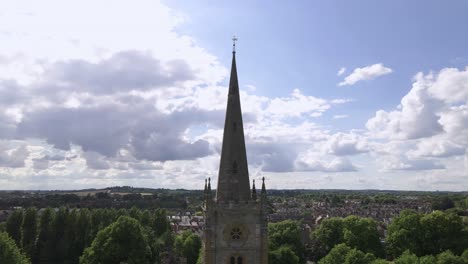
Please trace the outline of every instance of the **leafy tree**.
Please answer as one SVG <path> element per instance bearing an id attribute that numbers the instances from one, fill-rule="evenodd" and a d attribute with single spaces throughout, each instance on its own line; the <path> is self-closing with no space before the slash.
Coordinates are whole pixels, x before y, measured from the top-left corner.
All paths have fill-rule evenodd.
<path id="1" fill-rule="evenodd" d="M 436 263 L 436 258 L 434 256 L 430 255 L 426 256 L 424 256 L 419 258 L 419 260 L 418 264 L 432 264 Z"/>
<path id="2" fill-rule="evenodd" d="M 74 239 L 76 244 L 75 249 L 78 254 L 79 252 L 78 256 L 81 256 L 85 248 L 91 244 L 93 237 L 92 238 L 91 217 L 91 212 L 87 209 L 81 209 L 78 215 L 77 221 L 76 224 L 76 230 L 77 228 L 76 236 Z"/>
<path id="3" fill-rule="evenodd" d="M 339 244 L 334 247 L 327 255 L 318 262 L 320 264 L 336 264 L 340 263 L 347 264 L 373 264 L 375 261 L 375 256 L 369 253 L 365 253 L 357 249 L 352 248 L 343 243 L 344 244 Z"/>
<path id="4" fill-rule="evenodd" d="M 371 264 L 388 264 L 391 263 L 383 259 L 377 259 L 373 261 L 372 260 Z"/>
<path id="5" fill-rule="evenodd" d="M 461 217 L 454 214 L 446 213 L 439 211 L 432 212 L 434 213 L 424 215 L 420 220 L 423 231 L 422 243 L 423 247 L 423 255 L 434 255 L 446 250 L 451 250 L 459 254 L 468 246 L 467 241 L 468 235 L 467 231 L 463 231 L 463 223 Z"/>
<path id="6" fill-rule="evenodd" d="M 183 257 L 187 259 L 187 264 L 195 264 L 197 261 L 201 247 L 201 239 L 190 231 L 186 231 L 176 237 L 174 244 L 175 251 L 178 256 Z"/>
<path id="7" fill-rule="evenodd" d="M 288 220 L 276 223 L 271 223 L 268 225 L 269 241 L 269 248 L 272 252 L 276 250 L 283 246 L 288 246 L 299 258 L 301 264 L 304 260 L 304 256 L 305 250 L 300 238 L 300 232 L 301 232 L 299 223 L 297 221 Z"/>
<path id="8" fill-rule="evenodd" d="M 387 249 L 390 255 L 394 257 L 401 255 L 403 251 L 408 250 L 418 256 L 429 255 L 434 255 L 442 252 L 446 250 L 451 250 L 457 254 L 461 254 L 462 250 L 468 247 L 468 234 L 466 230 L 463 230 L 463 225 L 461 217 L 451 213 L 446 213 L 439 211 L 424 215 L 418 214 L 411 211 L 403 211 L 400 216 L 395 218 L 388 228 L 387 245 Z"/>
<path id="9" fill-rule="evenodd" d="M 466 249 L 465 249 L 461 256 L 462 259 L 467 263 L 468 263 L 468 248 Z"/>
<path id="10" fill-rule="evenodd" d="M 15 210 L 8 218 L 6 222 L 6 231 L 9 235 L 15 242 L 18 247 L 21 246 L 21 227 L 23 220 L 23 211 L 21 210 Z"/>
<path id="11" fill-rule="evenodd" d="M 384 255 L 384 250 L 379 238 L 377 227 L 377 222 L 370 218 L 363 218 L 351 215 L 345 218 L 344 221 L 344 225 L 345 227 L 343 237 L 345 243 L 349 246 L 360 250 L 364 252 L 368 252 L 381 257 Z"/>
<path id="12" fill-rule="evenodd" d="M 149 210 L 144 210 L 141 216 L 140 223 L 144 226 L 150 226 L 152 221 L 152 218 L 151 214 Z"/>
<path id="13" fill-rule="evenodd" d="M 418 264 L 419 260 L 419 259 L 416 255 L 412 253 L 408 250 L 407 249 L 404 253 L 393 262 L 396 264 Z"/>
<path id="14" fill-rule="evenodd" d="M 269 252 L 269 263 L 272 264 L 299 264 L 300 259 L 299 258 L 289 246 L 282 246 L 277 249 Z"/>
<path id="15" fill-rule="evenodd" d="M 20 251 L 12 238 L 8 236 L 8 234 L 4 232 L 0 232 L 0 260 L 2 264 L 30 264 L 30 262 L 28 258 L 20 252 Z"/>
<path id="16" fill-rule="evenodd" d="M 361 251 L 379 256 L 384 256 L 384 250 L 379 238 L 377 227 L 377 222 L 369 218 L 363 218 L 355 216 L 349 216 L 345 218 L 331 218 L 324 220 L 321 224 L 311 235 L 313 242 L 313 257 L 315 260 L 319 259 L 328 254 L 333 247 L 338 244 L 344 243 L 350 247 L 355 248 Z"/>
<path id="17" fill-rule="evenodd" d="M 139 222 L 133 218 L 125 216 L 120 216 L 118 220 L 105 228 L 99 232 L 90 247 L 86 248 L 80 260 L 80 264 L 113 264 L 117 263 L 140 264 L 150 264 L 154 262 L 151 258 L 151 250 L 148 244 L 147 237 L 143 234 L 143 229 Z"/>
<path id="18" fill-rule="evenodd" d="M 53 235 L 51 227 L 51 224 L 54 218 L 54 211 L 50 208 L 46 208 L 42 213 L 40 217 L 39 223 L 38 236 L 36 242 L 36 246 L 35 253 L 33 257 L 33 263 L 44 264 L 48 264 L 52 258 L 52 256 L 54 253 L 54 246 L 52 245 Z"/>
<path id="19" fill-rule="evenodd" d="M 100 230 L 104 228 L 103 223 L 103 210 L 101 209 L 96 209 L 91 211 L 91 237 L 95 237 L 96 235 L 99 231 Z"/>
<path id="20" fill-rule="evenodd" d="M 368 264 L 372 263 L 375 259 L 375 257 L 373 254 L 369 253 L 365 253 L 359 250 L 354 248 L 349 251 L 346 256 L 345 261 L 346 264 Z"/>
<path id="21" fill-rule="evenodd" d="M 67 209 L 62 207 L 57 212 L 51 224 L 51 244 L 54 250 L 53 254 L 50 257 L 50 264 L 62 264 L 65 262 L 69 248 L 70 243 L 70 239 L 71 238 L 67 237 L 68 211 Z"/>
<path id="22" fill-rule="evenodd" d="M 435 210 L 446 210 L 454 207 L 455 205 L 453 201 L 450 197 L 446 196 L 442 196 L 444 197 L 435 200 L 432 204 L 432 208 Z"/>
<path id="23" fill-rule="evenodd" d="M 398 217 L 396 217 L 388 227 L 388 232 L 386 241 L 387 245 L 387 251 L 391 256 L 396 257 L 402 254 L 406 250 L 413 252 L 418 255 L 423 255 L 422 240 L 422 235 L 423 231 L 420 222 L 421 215 L 409 210 L 403 210 Z"/>
<path id="24" fill-rule="evenodd" d="M 22 232 L 21 243 L 23 251 L 24 251 L 29 258 L 31 258 L 34 254 L 37 231 L 37 212 L 35 208 L 28 208 L 25 212 L 22 224 Z"/>
<path id="25" fill-rule="evenodd" d="M 160 236 L 164 233 L 170 230 L 170 223 L 167 218 L 166 211 L 163 209 L 157 209 L 154 213 L 153 218 L 152 227 L 156 235 L 156 236 Z"/>
<path id="26" fill-rule="evenodd" d="M 468 263 L 468 260 L 463 260 L 462 257 L 456 256 L 449 250 L 443 252 L 438 255 L 437 256 L 437 264 L 463 264 Z"/>
<path id="27" fill-rule="evenodd" d="M 141 221 L 142 212 L 137 207 L 133 206 L 130 210 L 129 212 L 129 216 L 134 218 L 139 221 Z"/>
<path id="28" fill-rule="evenodd" d="M 318 228 L 314 230 L 311 234 L 311 238 L 313 242 L 313 249 L 315 256 L 315 260 L 319 259 L 325 256 L 334 246 L 338 244 L 343 243 L 343 234 L 344 224 L 342 218 L 333 217 L 326 219 L 320 224 Z"/>
<path id="29" fill-rule="evenodd" d="M 80 233 L 85 232 L 85 230 L 78 230 L 78 212 L 75 208 L 69 212 L 67 218 L 67 222 L 65 230 L 65 236 L 67 239 L 68 251 L 65 259 L 64 264 L 77 264 L 79 257 L 83 253 L 80 251 L 80 247 L 78 239 L 77 239 Z"/>

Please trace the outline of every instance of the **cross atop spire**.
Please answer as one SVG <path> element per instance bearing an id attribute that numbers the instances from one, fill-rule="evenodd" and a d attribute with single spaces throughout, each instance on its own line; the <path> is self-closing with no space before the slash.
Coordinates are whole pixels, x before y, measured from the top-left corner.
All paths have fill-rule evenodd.
<path id="1" fill-rule="evenodd" d="M 236 51 L 235 49 L 236 45 L 236 41 L 238 40 L 236 36 L 234 34 L 232 39 L 233 43 L 233 53 L 237 52 Z"/>

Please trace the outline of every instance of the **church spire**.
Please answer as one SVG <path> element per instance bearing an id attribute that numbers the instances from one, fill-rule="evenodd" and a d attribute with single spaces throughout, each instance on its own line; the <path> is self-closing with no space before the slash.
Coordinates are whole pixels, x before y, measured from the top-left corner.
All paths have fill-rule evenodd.
<path id="1" fill-rule="evenodd" d="M 239 94 L 239 90 L 235 54 L 235 42 L 237 38 L 233 36 L 233 53 L 228 98 L 225 121 L 219 173 L 217 191 L 216 197 L 217 201 L 246 201 L 250 199 L 250 192 L 248 168 L 243 128 L 242 115 Z"/>

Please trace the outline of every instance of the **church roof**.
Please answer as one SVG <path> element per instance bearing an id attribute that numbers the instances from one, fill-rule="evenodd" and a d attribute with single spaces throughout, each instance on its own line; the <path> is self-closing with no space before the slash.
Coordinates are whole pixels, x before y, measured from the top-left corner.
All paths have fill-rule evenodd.
<path id="1" fill-rule="evenodd" d="M 222 148 L 220 164 L 216 197 L 216 201 L 246 201 L 250 199 L 250 192 L 248 166 L 245 143 L 241 107 L 239 93 L 239 89 L 236 65 L 235 50 L 233 50 L 232 64 L 226 113 Z"/>

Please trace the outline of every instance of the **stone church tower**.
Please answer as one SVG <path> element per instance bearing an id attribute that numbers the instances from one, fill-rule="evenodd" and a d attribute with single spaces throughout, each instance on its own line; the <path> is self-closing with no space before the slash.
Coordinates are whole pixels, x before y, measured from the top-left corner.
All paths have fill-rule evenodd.
<path id="1" fill-rule="evenodd" d="M 268 264 L 268 258 L 266 195 L 265 183 L 263 178 L 261 193 L 257 196 L 254 180 L 250 190 L 248 168 L 245 144 L 235 56 L 235 37 L 234 39 L 232 65 L 231 72 L 221 156 L 217 188 L 215 197 L 212 193 L 210 181 L 205 182 L 204 212 L 205 222 L 203 241 L 203 259 L 205 264 Z"/>

